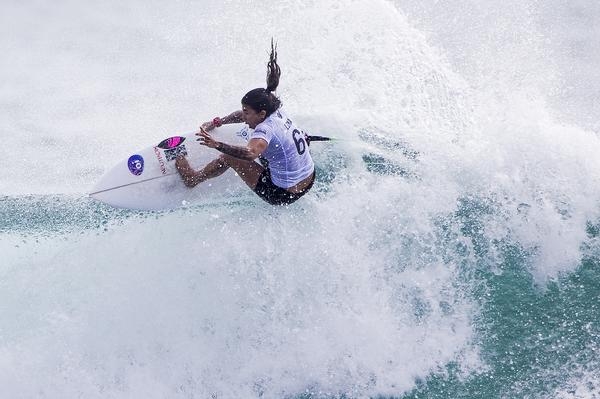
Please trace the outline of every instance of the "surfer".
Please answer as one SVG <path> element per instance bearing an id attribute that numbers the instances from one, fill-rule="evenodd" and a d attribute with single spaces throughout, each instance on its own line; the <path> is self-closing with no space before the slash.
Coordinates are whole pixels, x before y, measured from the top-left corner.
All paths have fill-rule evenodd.
<path id="1" fill-rule="evenodd" d="M 194 170 L 183 156 L 176 158 L 176 167 L 186 186 L 191 187 L 222 174 L 229 168 L 233 168 L 246 184 L 260 197 L 267 202 L 274 205 L 285 205 L 293 203 L 309 191 L 314 183 L 315 175 L 314 164 L 309 151 L 307 135 L 290 120 L 282 108 L 280 99 L 273 93 L 278 86 L 281 72 L 277 60 L 276 46 L 271 40 L 271 51 L 267 69 L 267 87 L 254 89 L 245 94 L 241 101 L 242 109 L 234 112 L 222 118 L 217 117 L 203 124 L 197 134 L 199 143 L 219 151 L 223 154 L 198 171 Z M 246 146 L 236 146 L 217 141 L 209 134 L 211 130 L 224 124 L 237 123 L 245 122 L 253 131 Z M 254 161 L 258 157 L 261 165 Z"/>

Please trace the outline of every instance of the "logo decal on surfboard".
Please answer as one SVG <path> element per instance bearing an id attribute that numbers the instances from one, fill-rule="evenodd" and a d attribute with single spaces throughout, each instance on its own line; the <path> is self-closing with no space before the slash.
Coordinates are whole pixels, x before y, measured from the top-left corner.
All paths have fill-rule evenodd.
<path id="1" fill-rule="evenodd" d="M 160 142 L 157 147 L 167 150 L 168 149 L 172 149 L 180 145 L 184 142 L 185 138 L 186 137 L 179 136 L 175 136 L 166 139 Z"/>
<path id="2" fill-rule="evenodd" d="M 129 169 L 132 174 L 138 176 L 142 174 L 144 169 L 144 160 L 142 156 L 140 155 L 136 154 L 129 157 L 127 164 Z"/>
<path id="3" fill-rule="evenodd" d="M 181 145 L 171 149 L 164 150 L 165 157 L 167 161 L 171 161 L 176 159 L 179 156 L 184 156 L 188 155 L 185 145 Z"/>
<path id="4" fill-rule="evenodd" d="M 246 140 L 248 140 L 249 134 L 248 127 L 244 127 L 244 128 L 236 133 L 237 136 L 242 138 Z"/>
<path id="5" fill-rule="evenodd" d="M 162 174 L 165 175 L 167 174 L 166 165 L 165 167 L 165 162 L 162 157 L 161 152 L 159 148 L 155 146 L 154 148 L 154 152 L 156 156 L 159 163 L 159 166 Z"/>

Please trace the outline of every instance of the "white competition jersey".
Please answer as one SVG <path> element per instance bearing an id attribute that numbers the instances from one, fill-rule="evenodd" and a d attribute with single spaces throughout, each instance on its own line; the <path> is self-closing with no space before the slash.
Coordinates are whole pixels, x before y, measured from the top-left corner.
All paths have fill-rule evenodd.
<path id="1" fill-rule="evenodd" d="M 306 134 L 293 123 L 287 116 L 281 107 L 257 126 L 251 134 L 250 138 L 259 138 L 264 139 L 268 144 L 268 148 L 260 155 L 268 161 L 268 165 L 273 183 L 282 188 L 286 189 L 295 185 L 312 174 L 314 170 L 314 165 L 306 138 Z"/>

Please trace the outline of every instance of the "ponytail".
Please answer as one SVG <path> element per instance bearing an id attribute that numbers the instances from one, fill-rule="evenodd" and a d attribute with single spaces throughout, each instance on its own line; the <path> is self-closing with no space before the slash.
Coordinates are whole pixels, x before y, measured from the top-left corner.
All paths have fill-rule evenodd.
<path id="1" fill-rule="evenodd" d="M 267 86 L 266 90 L 269 92 L 275 92 L 278 86 L 281 73 L 280 67 L 277 63 L 277 46 L 271 39 L 271 50 L 270 57 L 269 61 L 267 65 Z"/>
<path id="2" fill-rule="evenodd" d="M 260 88 L 254 89 L 248 92 L 241 100 L 242 104 L 249 106 L 257 112 L 265 110 L 267 116 L 273 113 L 281 106 L 281 102 L 277 96 L 273 92 L 278 88 L 281 71 L 277 61 L 277 47 L 272 38 L 271 43 L 271 51 L 268 64 L 267 62 L 267 89 Z"/>

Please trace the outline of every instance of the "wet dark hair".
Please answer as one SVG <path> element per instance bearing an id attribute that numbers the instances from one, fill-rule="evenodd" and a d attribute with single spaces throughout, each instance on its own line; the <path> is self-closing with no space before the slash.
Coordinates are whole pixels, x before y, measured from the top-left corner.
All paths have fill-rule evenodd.
<path id="1" fill-rule="evenodd" d="M 282 105 L 280 99 L 272 93 L 277 89 L 281 72 L 279 65 L 277 63 L 277 56 L 276 45 L 271 39 L 271 50 L 269 62 L 267 64 L 267 87 L 254 89 L 245 94 L 241 101 L 241 103 L 250 107 L 257 112 L 265 110 L 267 116 L 273 113 Z"/>

